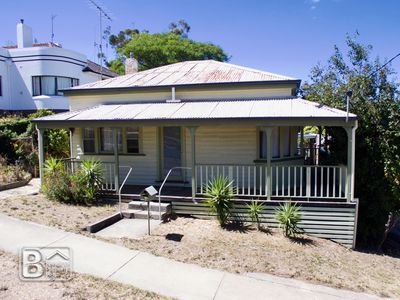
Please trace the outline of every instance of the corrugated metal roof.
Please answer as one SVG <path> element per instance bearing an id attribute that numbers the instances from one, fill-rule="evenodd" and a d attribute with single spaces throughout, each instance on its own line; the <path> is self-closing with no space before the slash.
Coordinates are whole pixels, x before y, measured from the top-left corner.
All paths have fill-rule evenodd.
<path id="1" fill-rule="evenodd" d="M 254 82 L 297 80 L 289 77 L 272 73 L 244 67 L 227 63 L 220 62 L 212 60 L 203 60 L 201 61 L 189 61 L 181 62 L 122 76 L 112 79 L 94 82 L 71 88 L 71 90 L 92 89 L 122 88 L 135 87 L 140 87 L 182 85 L 200 84 L 223 83 Z"/>
<path id="2" fill-rule="evenodd" d="M 102 105 L 77 111 L 68 112 L 36 119 L 34 121 L 38 122 L 47 121 L 73 121 L 130 120 L 134 121 L 155 120 L 191 120 L 208 119 L 212 120 L 219 119 L 238 119 L 281 118 L 333 118 L 342 119 L 346 116 L 346 112 L 313 102 L 298 98 L 286 98 L 284 99 L 246 100 L 212 101 L 200 101 L 149 103 L 118 104 Z M 355 114 L 349 114 L 349 118 L 356 118 Z"/>

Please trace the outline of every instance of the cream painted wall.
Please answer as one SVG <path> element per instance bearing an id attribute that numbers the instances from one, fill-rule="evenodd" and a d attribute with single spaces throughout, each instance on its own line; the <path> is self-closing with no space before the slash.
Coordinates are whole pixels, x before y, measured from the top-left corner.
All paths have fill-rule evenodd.
<path id="1" fill-rule="evenodd" d="M 234 89 L 233 88 L 215 87 L 206 89 L 204 88 L 176 88 L 176 99 L 185 100 L 208 100 L 221 99 L 225 100 L 236 99 L 254 99 L 280 97 L 290 97 L 294 86 L 278 87 L 263 86 L 265 87 L 258 86 L 250 88 L 238 87 Z M 70 104 L 70 109 L 74 110 L 91 107 L 101 104 L 130 103 L 148 101 L 165 101 L 171 99 L 171 90 L 166 88 L 164 91 L 154 90 L 144 90 L 132 92 L 92 95 L 69 96 Z"/>
<path id="2" fill-rule="evenodd" d="M 253 165 L 258 156 L 258 129 L 255 127 L 208 127 L 199 127 L 196 131 L 196 164 L 204 164 Z M 143 127 L 141 133 L 141 152 L 144 156 L 126 155 L 120 155 L 120 165 L 133 166 L 133 172 L 128 181 L 128 184 L 155 184 L 159 179 L 159 170 L 161 163 L 159 160 L 161 150 L 159 144 L 158 127 Z M 82 144 L 82 129 L 78 128 L 74 130 L 72 141 L 72 157 L 76 157 L 81 159 L 88 158 L 96 158 L 106 162 L 114 162 L 114 155 L 84 155 Z M 183 139 L 183 166 L 191 166 L 191 147 L 189 130 L 184 128 L 182 137 Z M 280 130 L 287 134 L 279 139 L 286 142 L 282 143 L 286 146 L 289 141 L 289 129 Z M 291 140 L 297 139 L 297 130 L 291 129 L 292 135 Z M 125 177 L 127 169 L 121 169 L 121 180 Z M 190 172 L 186 172 L 186 181 L 190 182 Z M 275 161 L 274 164 L 281 164 L 286 162 Z M 291 162 L 291 164 L 297 164 L 300 162 Z"/>
<path id="3" fill-rule="evenodd" d="M 158 171 L 159 167 L 158 154 L 158 144 L 157 127 L 143 127 L 141 139 L 141 151 L 144 155 L 143 156 L 129 155 L 119 155 L 120 166 L 132 166 L 133 170 L 127 182 L 129 184 L 154 184 L 158 179 Z M 73 148 L 72 156 L 80 159 L 91 158 L 95 158 L 105 162 L 114 162 L 114 155 L 83 155 L 82 136 L 82 129 L 75 129 L 72 141 L 73 145 L 72 150 Z M 128 168 L 121 168 L 120 175 L 121 179 L 125 178 Z"/>

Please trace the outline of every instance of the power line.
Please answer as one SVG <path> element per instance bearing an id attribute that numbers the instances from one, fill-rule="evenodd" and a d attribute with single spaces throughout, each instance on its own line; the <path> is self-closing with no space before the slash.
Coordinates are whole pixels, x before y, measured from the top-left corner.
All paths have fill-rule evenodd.
<path id="1" fill-rule="evenodd" d="M 374 75 L 385 67 L 398 57 L 400 56 L 400 53 L 399 53 L 393 57 L 388 61 L 376 70 L 371 73 L 370 73 L 368 77 L 370 77 Z"/>

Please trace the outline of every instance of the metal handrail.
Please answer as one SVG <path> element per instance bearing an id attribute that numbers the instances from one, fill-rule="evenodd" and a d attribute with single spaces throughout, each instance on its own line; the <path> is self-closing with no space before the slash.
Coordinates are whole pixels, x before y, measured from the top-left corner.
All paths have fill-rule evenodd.
<path id="1" fill-rule="evenodd" d="M 127 174 L 118 191 L 119 201 L 119 212 L 122 217 L 122 212 L 121 203 L 122 197 L 121 195 L 122 189 L 124 186 L 133 169 L 131 166 L 119 166 L 119 168 L 129 168 L 129 170 Z"/>
<path id="2" fill-rule="evenodd" d="M 166 176 L 161 185 L 158 193 L 159 211 L 159 220 L 161 220 L 161 193 L 164 186 L 166 182 L 172 171 L 176 170 L 177 169 L 186 169 L 190 170 L 193 168 L 189 167 L 174 167 L 170 169 Z"/>

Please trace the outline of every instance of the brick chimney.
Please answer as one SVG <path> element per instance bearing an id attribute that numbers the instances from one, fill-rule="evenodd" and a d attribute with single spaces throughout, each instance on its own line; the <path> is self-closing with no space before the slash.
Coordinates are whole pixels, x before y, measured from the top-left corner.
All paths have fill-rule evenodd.
<path id="1" fill-rule="evenodd" d="M 137 73 L 138 71 L 138 62 L 133 56 L 131 52 L 129 59 L 128 57 L 125 61 L 125 74 L 130 74 Z"/>

